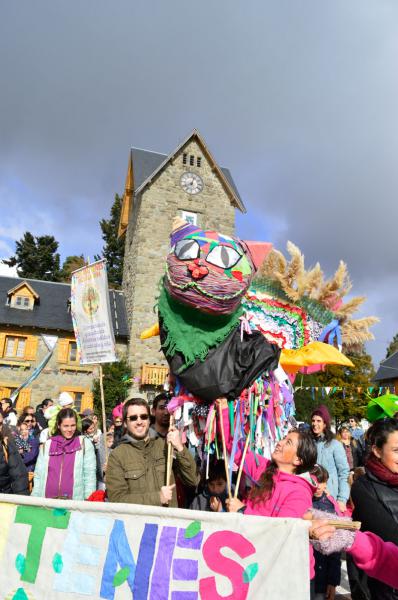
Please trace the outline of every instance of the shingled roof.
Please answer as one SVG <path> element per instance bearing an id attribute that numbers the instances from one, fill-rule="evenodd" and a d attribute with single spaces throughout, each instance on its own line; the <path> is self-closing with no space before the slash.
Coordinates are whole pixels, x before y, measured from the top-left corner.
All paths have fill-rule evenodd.
<path id="1" fill-rule="evenodd" d="M 140 190 L 140 189 L 147 181 L 147 180 L 157 172 L 161 165 L 170 159 L 170 155 L 155 152 L 138 148 L 131 148 L 134 173 L 134 191 Z M 245 206 L 236 186 L 229 169 L 223 167 L 219 167 L 222 173 L 236 198 L 239 207 L 242 212 L 246 212 Z"/>
<path id="2" fill-rule="evenodd" d="M 31 279 L 19 279 L 12 277 L 0 276 L 0 325 L 12 325 L 22 327 L 33 327 L 39 329 L 73 332 L 72 320 L 68 305 L 71 294 L 71 288 L 70 284 L 57 283 Z M 129 332 L 125 308 L 123 292 L 118 290 L 109 290 L 110 305 L 115 338 L 128 338 Z M 33 310 L 25 310 L 9 306 L 8 301 L 8 294 L 18 283 L 27 282 L 32 289 L 38 294 L 39 300 L 35 304 Z"/>
<path id="3" fill-rule="evenodd" d="M 398 379 L 398 351 L 397 351 L 384 360 L 380 362 L 380 364 L 376 374 L 373 380 L 376 381 L 382 381 L 389 380 Z"/>

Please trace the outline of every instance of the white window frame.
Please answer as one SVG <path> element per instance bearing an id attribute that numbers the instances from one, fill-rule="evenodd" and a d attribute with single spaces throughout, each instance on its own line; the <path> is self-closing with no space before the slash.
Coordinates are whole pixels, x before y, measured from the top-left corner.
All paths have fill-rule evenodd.
<path id="1" fill-rule="evenodd" d="M 193 225 L 198 226 L 198 213 L 182 210 L 181 212 L 181 216 L 184 220 Z"/>

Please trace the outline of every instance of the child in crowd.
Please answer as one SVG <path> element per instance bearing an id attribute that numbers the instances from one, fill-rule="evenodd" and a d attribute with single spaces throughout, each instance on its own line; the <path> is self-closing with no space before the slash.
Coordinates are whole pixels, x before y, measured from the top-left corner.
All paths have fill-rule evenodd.
<path id="1" fill-rule="evenodd" d="M 22 421 L 18 427 L 15 436 L 15 443 L 18 449 L 19 454 L 23 455 L 30 452 L 31 448 L 29 442 L 29 430 L 27 425 Z"/>
<path id="2" fill-rule="evenodd" d="M 190 509 L 204 511 L 225 512 L 226 510 L 225 500 L 227 499 L 227 484 L 226 479 L 225 466 L 223 461 L 215 461 L 209 470 L 209 477 L 205 484 L 202 492 L 196 495 L 190 506 Z"/>
<path id="3" fill-rule="evenodd" d="M 322 554 L 315 550 L 314 552 L 315 560 L 315 600 L 334 600 L 336 586 L 340 585 L 341 575 L 341 552 L 334 553 L 327 556 Z M 314 508 L 325 512 L 332 513 L 343 516 L 336 501 L 327 491 L 327 483 L 329 476 L 328 471 L 323 467 L 319 465 L 315 465 L 311 472 L 318 482 L 316 491 L 314 493 L 312 504 Z"/>
<path id="4" fill-rule="evenodd" d="M 15 441 L 24 463 L 27 469 L 28 473 L 33 473 L 36 463 L 39 451 L 39 441 L 38 437 L 34 435 L 33 430 L 26 421 L 29 419 L 29 414 L 27 417 L 21 416 L 18 420 L 17 431 L 15 437 Z M 30 475 L 29 479 L 30 481 L 34 478 Z"/>

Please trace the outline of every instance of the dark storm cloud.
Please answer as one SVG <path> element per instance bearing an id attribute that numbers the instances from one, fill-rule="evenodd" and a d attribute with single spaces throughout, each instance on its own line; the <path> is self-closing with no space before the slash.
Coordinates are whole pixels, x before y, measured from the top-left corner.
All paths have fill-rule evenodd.
<path id="1" fill-rule="evenodd" d="M 309 265 L 319 260 L 329 276 L 342 258 L 348 263 L 356 292 L 370 295 L 365 312 L 374 312 L 386 320 L 376 329 L 379 339 L 372 352 L 380 358 L 387 340 L 398 330 L 394 301 L 397 289 L 396 238 L 398 176 L 395 164 L 398 151 L 396 58 L 398 54 L 398 6 L 395 0 L 338 0 L 328 3 L 253 0 L 249 2 L 205 1 L 201 2 L 138 0 L 67 2 L 21 0 L 2 4 L 0 19 L 0 204 L 2 212 L 0 227 L 0 254 L 5 254 L 24 230 L 56 235 L 63 255 L 82 252 L 91 257 L 102 245 L 97 221 L 108 214 L 114 193 L 123 189 L 129 147 L 133 145 L 169 153 L 195 126 L 201 131 L 218 161 L 231 169 L 249 213 L 238 217 L 238 231 L 247 238 L 269 238 L 282 250 L 289 238 L 302 248 Z"/>

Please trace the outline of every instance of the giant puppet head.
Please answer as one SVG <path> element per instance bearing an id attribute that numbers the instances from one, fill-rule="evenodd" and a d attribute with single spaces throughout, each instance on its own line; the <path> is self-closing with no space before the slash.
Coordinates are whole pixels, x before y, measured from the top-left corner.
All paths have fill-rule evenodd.
<path id="1" fill-rule="evenodd" d="M 271 248 L 271 244 L 266 243 L 246 242 L 226 236 L 211 230 L 204 230 L 181 221 L 175 223 L 171 238 L 171 249 L 167 259 L 164 287 L 158 299 L 159 324 L 162 349 L 169 363 L 171 372 L 179 377 L 181 385 L 206 402 L 212 402 L 216 397 L 225 396 L 234 398 L 261 373 L 277 366 L 280 351 L 278 347 L 268 343 L 260 332 L 241 332 L 241 318 L 243 314 L 242 300 L 256 271 Z"/>
<path id="2" fill-rule="evenodd" d="M 179 220 L 171 235 L 171 249 L 167 259 L 166 275 L 164 281 L 165 287 L 170 296 L 181 303 L 205 313 L 222 314 L 231 314 L 238 308 L 246 292 L 257 269 L 273 246 L 268 243 L 243 241 L 236 238 L 232 238 L 211 230 L 203 230 L 195 226 Z"/>

